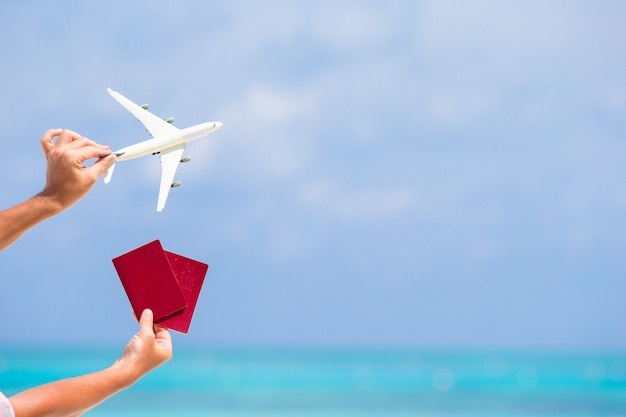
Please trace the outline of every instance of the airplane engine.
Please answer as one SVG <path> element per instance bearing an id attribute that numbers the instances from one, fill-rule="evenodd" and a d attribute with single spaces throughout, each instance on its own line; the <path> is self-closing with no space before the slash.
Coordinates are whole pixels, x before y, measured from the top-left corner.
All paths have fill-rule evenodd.
<path id="1" fill-rule="evenodd" d="M 149 106 L 147 103 L 145 103 L 139 106 L 145 110 L 148 110 Z"/>
<path id="2" fill-rule="evenodd" d="M 171 184 L 171 188 L 177 188 L 181 186 L 182 184 L 182 182 L 180 181 L 176 181 Z"/>
<path id="3" fill-rule="evenodd" d="M 172 117 L 168 117 L 170 118 L 164 119 L 166 122 L 171 124 L 172 122 L 173 124 L 174 118 Z"/>
<path id="4" fill-rule="evenodd" d="M 180 162 L 182 163 L 186 163 L 190 161 L 191 159 L 191 157 L 190 156 L 186 156 L 182 158 L 181 158 Z"/>

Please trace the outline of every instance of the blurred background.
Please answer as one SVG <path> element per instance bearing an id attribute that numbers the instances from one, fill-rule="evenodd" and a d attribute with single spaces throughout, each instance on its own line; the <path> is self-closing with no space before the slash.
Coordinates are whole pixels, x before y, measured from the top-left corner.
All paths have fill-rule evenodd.
<path id="1" fill-rule="evenodd" d="M 540 360 L 573 358 L 558 381 L 598 394 L 584 408 L 593 416 L 626 411 L 626 326 L 625 303 L 626 115 L 626 4 L 620 1 L 370 1 L 211 1 L 49 2 L 0 0 L 1 140 L 3 150 L 1 208 L 12 206 L 42 190 L 46 164 L 38 140 L 47 128 L 66 127 L 116 149 L 149 138 L 142 125 L 105 92 L 109 86 L 163 118 L 173 116 L 178 128 L 216 119 L 225 125 L 219 132 L 186 146 L 192 162 L 180 166 L 176 177 L 184 184 L 171 192 L 164 212 L 155 212 L 161 164 L 154 157 L 119 163 L 110 185 L 99 182 L 82 202 L 34 229 L 0 255 L 0 388 L 7 393 L 38 382 L 31 375 L 66 376 L 71 366 L 42 373 L 40 365 L 100 349 L 113 360 L 138 327 L 110 259 L 158 238 L 166 250 L 210 264 L 189 335 L 173 335 L 179 355 L 144 386 L 165 388 L 190 364 L 211 364 L 197 379 L 216 378 L 212 387 L 231 395 L 242 375 L 271 375 L 284 367 L 299 370 L 279 386 L 333 391 L 340 374 L 348 378 L 350 391 L 368 394 L 338 408 L 362 414 L 385 381 L 403 392 L 462 392 L 463 368 L 492 388 L 545 387 Z M 247 400 L 250 415 L 260 415 L 258 404 L 248 398 L 205 405 L 197 415 L 233 413 Z M 384 397 L 379 404 L 404 404 L 394 412 L 433 415 L 442 407 L 420 408 L 426 402 Z M 575 395 L 568 391 L 564 398 L 544 409 L 562 413 Z M 494 395 L 494 410 L 517 409 L 516 403 Z M 308 381 L 314 362 L 332 375 Z M 212 372 L 223 364 L 238 377 L 217 378 Z M 311 404 L 335 404 L 334 400 L 308 396 Z M 254 389 L 276 392 L 263 377 Z M 289 408 L 290 416 L 309 405 L 308 399 Z M 341 415 L 330 405 L 315 415 Z M 86 359 L 96 369 L 109 363 Z M 345 375 L 334 365 L 348 363 Z M 543 404 L 534 397 L 523 404 Z M 449 352 L 443 360 L 435 352 Z"/>

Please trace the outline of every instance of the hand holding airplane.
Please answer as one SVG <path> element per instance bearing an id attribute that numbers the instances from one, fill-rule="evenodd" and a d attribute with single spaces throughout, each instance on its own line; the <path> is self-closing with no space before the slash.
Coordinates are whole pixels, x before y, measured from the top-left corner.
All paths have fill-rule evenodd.
<path id="1" fill-rule="evenodd" d="M 109 88 L 107 92 L 141 122 L 152 136 L 151 139 L 128 146 L 114 152 L 117 161 L 124 161 L 151 154 L 160 156 L 162 171 L 157 207 L 158 212 L 163 211 L 170 188 L 178 187 L 182 183 L 173 180 L 179 163 L 189 162 L 190 157 L 183 157 L 184 148 L 188 142 L 208 135 L 221 128 L 222 122 L 207 122 L 183 129 L 178 129 L 171 124 L 173 119 L 164 120 L 148 111 L 148 105 L 139 106 L 119 93 Z M 110 182 L 115 166 L 115 162 L 107 171 L 104 178 L 105 183 Z"/>

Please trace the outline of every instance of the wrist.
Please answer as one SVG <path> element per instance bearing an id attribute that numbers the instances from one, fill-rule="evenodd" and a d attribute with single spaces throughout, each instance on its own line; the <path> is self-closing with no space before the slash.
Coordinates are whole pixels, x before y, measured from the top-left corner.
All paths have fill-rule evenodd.
<path id="1" fill-rule="evenodd" d="M 143 373 L 138 370 L 130 363 L 122 358 L 118 360 L 110 367 L 108 369 L 116 383 L 121 389 L 125 389 L 131 386 L 141 379 Z"/>
<path id="2" fill-rule="evenodd" d="M 62 212 L 65 208 L 64 206 L 55 196 L 48 193 L 44 190 L 32 198 L 33 201 L 36 205 L 37 210 L 42 213 L 45 217 L 51 217 Z"/>

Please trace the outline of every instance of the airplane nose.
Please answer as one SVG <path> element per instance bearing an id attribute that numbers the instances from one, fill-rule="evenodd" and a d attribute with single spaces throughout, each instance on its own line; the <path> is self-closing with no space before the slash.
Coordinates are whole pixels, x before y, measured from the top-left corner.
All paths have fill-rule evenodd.
<path id="1" fill-rule="evenodd" d="M 222 127 L 222 123 L 220 122 L 214 122 L 214 126 L 215 130 L 217 130 L 221 128 Z"/>

